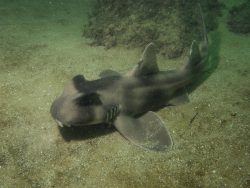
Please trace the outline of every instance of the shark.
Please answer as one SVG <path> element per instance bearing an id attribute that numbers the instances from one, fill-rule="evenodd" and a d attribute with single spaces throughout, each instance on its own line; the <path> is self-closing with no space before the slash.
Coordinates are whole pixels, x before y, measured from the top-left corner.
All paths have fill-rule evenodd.
<path id="1" fill-rule="evenodd" d="M 146 46 L 138 63 L 131 71 L 124 75 L 112 70 L 104 70 L 96 80 L 88 80 L 82 75 L 75 75 L 65 86 L 62 94 L 52 102 L 50 111 L 52 116 L 60 127 L 78 126 L 85 126 L 101 124 L 112 124 L 120 134 L 132 143 L 136 145 L 150 150 L 161 151 L 170 150 L 173 146 L 173 140 L 164 122 L 157 113 L 158 110 L 170 106 L 183 104 L 189 101 L 188 93 L 186 88 L 191 84 L 197 80 L 204 71 L 208 57 L 208 42 L 206 33 L 204 28 L 204 34 L 203 39 L 199 44 L 194 40 L 191 45 L 189 54 L 187 61 L 181 69 L 175 70 L 161 71 L 158 66 L 157 61 L 156 48 L 155 44 L 151 42 Z"/>

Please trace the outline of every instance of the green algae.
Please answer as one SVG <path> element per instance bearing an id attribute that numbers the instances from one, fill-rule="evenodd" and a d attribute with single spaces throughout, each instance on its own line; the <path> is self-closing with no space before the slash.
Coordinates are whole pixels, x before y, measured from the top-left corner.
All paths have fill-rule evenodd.
<path id="1" fill-rule="evenodd" d="M 197 1 L 193 0 L 188 2 L 180 1 L 134 1 L 128 0 L 124 1 L 110 0 L 98 0 L 94 5 L 88 21 L 84 28 L 83 36 L 88 37 L 93 39 L 92 45 L 102 45 L 109 48 L 119 45 L 123 45 L 131 47 L 143 47 L 148 43 L 154 41 L 159 48 L 159 51 L 170 58 L 175 58 L 181 56 L 185 48 L 189 47 L 192 40 L 200 38 L 201 29 L 200 16 L 201 18 L 198 8 Z M 222 4 L 215 0 L 213 1 L 202 1 L 201 5 L 204 9 L 205 20 L 208 30 L 214 30 L 217 26 L 216 18 L 220 15 Z"/>
<path id="2" fill-rule="evenodd" d="M 250 13 L 250 2 L 249 0 L 239 5 L 231 7 L 230 12 L 229 10 L 229 15 L 227 23 L 230 30 L 231 31 L 236 33 L 240 33 L 245 34 L 250 33 L 250 19 L 249 21 Z"/>

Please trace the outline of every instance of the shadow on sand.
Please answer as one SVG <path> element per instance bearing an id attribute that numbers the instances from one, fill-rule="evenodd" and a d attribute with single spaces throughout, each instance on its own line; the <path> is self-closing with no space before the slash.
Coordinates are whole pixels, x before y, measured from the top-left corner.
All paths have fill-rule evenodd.
<path id="1" fill-rule="evenodd" d="M 112 125 L 112 128 L 105 124 L 99 124 L 97 125 L 86 126 L 78 127 L 60 127 L 58 128 L 64 140 L 68 142 L 72 140 L 82 140 L 91 139 L 105 135 L 112 133 L 116 130 L 115 129 Z"/>

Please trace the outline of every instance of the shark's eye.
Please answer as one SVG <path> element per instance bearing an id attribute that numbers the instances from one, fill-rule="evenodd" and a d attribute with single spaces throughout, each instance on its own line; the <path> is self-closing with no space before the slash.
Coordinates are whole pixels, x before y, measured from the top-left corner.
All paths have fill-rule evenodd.
<path id="1" fill-rule="evenodd" d="M 99 105 L 103 104 L 102 103 L 100 99 L 98 94 L 94 93 L 90 93 L 92 94 L 87 94 L 76 99 L 76 103 L 81 106 Z"/>

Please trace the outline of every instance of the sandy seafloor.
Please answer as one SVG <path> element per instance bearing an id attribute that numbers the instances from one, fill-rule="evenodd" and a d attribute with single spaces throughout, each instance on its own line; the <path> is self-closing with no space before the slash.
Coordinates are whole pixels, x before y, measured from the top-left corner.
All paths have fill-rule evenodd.
<path id="1" fill-rule="evenodd" d="M 51 103 L 62 91 L 64 84 L 75 75 L 80 73 L 89 79 L 97 79 L 100 71 L 109 68 L 125 73 L 133 67 L 140 57 L 142 49 L 128 49 L 120 47 L 108 50 L 101 47 L 91 47 L 81 35 L 83 25 L 86 20 L 89 2 L 82 0 L 60 1 L 0 0 L 0 188 L 25 187 L 123 187 L 232 187 L 250 187 L 250 158 L 249 154 L 250 130 L 250 36 L 237 35 L 228 31 L 223 17 L 221 20 L 219 30 L 209 34 L 210 39 L 216 39 L 214 51 L 220 57 L 211 62 L 218 64 L 216 68 L 200 87 L 190 94 L 190 103 L 185 105 L 163 109 L 158 113 L 164 120 L 174 140 L 174 148 L 166 153 L 146 151 L 131 144 L 112 129 L 102 128 L 90 130 L 83 132 L 66 134 L 67 140 L 65 140 L 50 115 L 49 110 Z M 184 58 L 171 61 L 159 55 L 158 59 L 161 69 L 180 67 Z M 189 125 L 190 120 L 198 112 L 194 121 Z M 226 1 L 230 7 L 233 2 Z"/>

